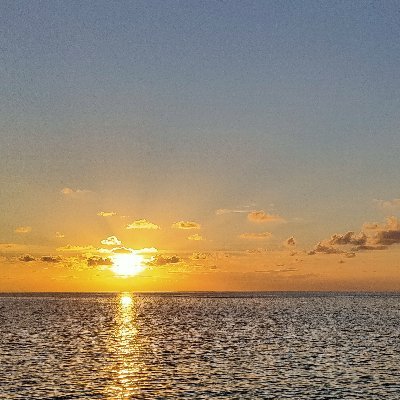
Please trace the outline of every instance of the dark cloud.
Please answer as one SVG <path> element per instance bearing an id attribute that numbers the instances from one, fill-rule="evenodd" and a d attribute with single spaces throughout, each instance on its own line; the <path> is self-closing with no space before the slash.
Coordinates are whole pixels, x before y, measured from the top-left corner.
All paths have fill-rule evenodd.
<path id="1" fill-rule="evenodd" d="M 87 259 L 87 265 L 90 266 L 96 266 L 107 265 L 111 265 L 113 264 L 111 260 L 108 258 L 103 258 L 98 256 L 94 256 Z"/>
<path id="2" fill-rule="evenodd" d="M 384 231 L 378 231 L 375 237 L 375 243 L 379 245 L 389 246 L 400 243 L 400 230 L 388 230 Z"/>
<path id="3" fill-rule="evenodd" d="M 289 237 L 285 242 L 286 245 L 289 246 L 295 246 L 296 244 L 296 242 L 293 236 L 291 237 Z"/>
<path id="4" fill-rule="evenodd" d="M 367 241 L 367 236 L 362 232 L 358 235 L 356 236 L 354 232 L 350 231 L 344 234 L 334 234 L 331 238 L 328 243 L 331 245 L 349 245 L 347 244 L 358 246 L 365 245 Z"/>
<path id="5" fill-rule="evenodd" d="M 318 253 L 333 254 L 342 254 L 343 252 L 343 250 L 337 248 L 332 246 L 326 245 L 320 242 L 315 246 L 314 251 Z"/>
<path id="6" fill-rule="evenodd" d="M 387 249 L 387 246 L 383 245 L 379 245 L 375 246 L 371 245 L 361 245 L 351 249 L 353 250 L 351 251 L 356 251 L 354 252 L 360 251 L 364 251 L 383 250 Z"/>
<path id="7" fill-rule="evenodd" d="M 44 262 L 53 263 L 58 263 L 62 261 L 61 257 L 59 256 L 42 256 L 40 259 L 40 261 Z"/>
<path id="8" fill-rule="evenodd" d="M 26 254 L 28 255 L 20 256 L 18 259 L 23 262 L 28 262 L 35 261 L 35 258 L 33 256 Z"/>
<path id="9" fill-rule="evenodd" d="M 153 260 L 151 264 L 157 266 L 162 266 L 170 264 L 174 264 L 178 263 L 182 261 L 180 257 L 173 255 L 175 256 L 168 257 L 170 256 L 159 256 L 154 260 Z"/>

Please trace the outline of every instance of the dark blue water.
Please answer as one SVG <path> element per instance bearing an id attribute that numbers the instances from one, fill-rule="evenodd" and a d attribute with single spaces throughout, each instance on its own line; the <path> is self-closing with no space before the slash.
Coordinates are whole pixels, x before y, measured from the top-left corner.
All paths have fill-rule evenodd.
<path id="1" fill-rule="evenodd" d="M 275 293 L 132 294 L 0 294 L 0 399 L 7 399 L 306 399 L 400 399 L 400 296 L 395 294 Z"/>

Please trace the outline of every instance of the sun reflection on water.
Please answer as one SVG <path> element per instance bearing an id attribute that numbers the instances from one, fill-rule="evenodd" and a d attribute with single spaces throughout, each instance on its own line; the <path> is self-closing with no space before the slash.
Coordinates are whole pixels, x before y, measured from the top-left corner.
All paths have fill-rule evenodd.
<path id="1" fill-rule="evenodd" d="M 145 368 L 140 356 L 141 347 L 138 338 L 137 319 L 136 321 L 137 309 L 137 303 L 134 295 L 130 293 L 121 293 L 116 300 L 117 303 L 114 334 L 110 344 L 113 362 L 111 370 L 112 378 L 112 382 L 106 389 L 107 398 L 112 399 L 127 399 L 134 398 L 139 393 L 140 383 L 146 379 Z"/>

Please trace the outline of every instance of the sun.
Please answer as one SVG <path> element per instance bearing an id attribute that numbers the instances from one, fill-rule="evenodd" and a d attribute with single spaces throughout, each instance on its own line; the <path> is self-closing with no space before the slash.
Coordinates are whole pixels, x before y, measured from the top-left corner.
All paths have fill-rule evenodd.
<path id="1" fill-rule="evenodd" d="M 141 255 L 133 253 L 128 254 L 118 254 L 114 255 L 112 259 L 113 265 L 111 269 L 117 276 L 124 277 L 128 277 L 137 275 L 145 269 L 145 263 L 144 265 L 145 258 Z"/>

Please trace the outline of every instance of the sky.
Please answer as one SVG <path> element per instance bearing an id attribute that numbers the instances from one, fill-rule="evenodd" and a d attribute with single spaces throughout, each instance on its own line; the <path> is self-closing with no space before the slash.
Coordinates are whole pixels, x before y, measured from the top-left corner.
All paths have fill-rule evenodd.
<path id="1" fill-rule="evenodd" d="M 400 7 L 397 1 L 148 1 L 60 1 L 44 2 L 3 1 L 0 6 L 0 223 L 0 291 L 38 291 L 337 290 L 400 291 L 400 131 Z"/>

